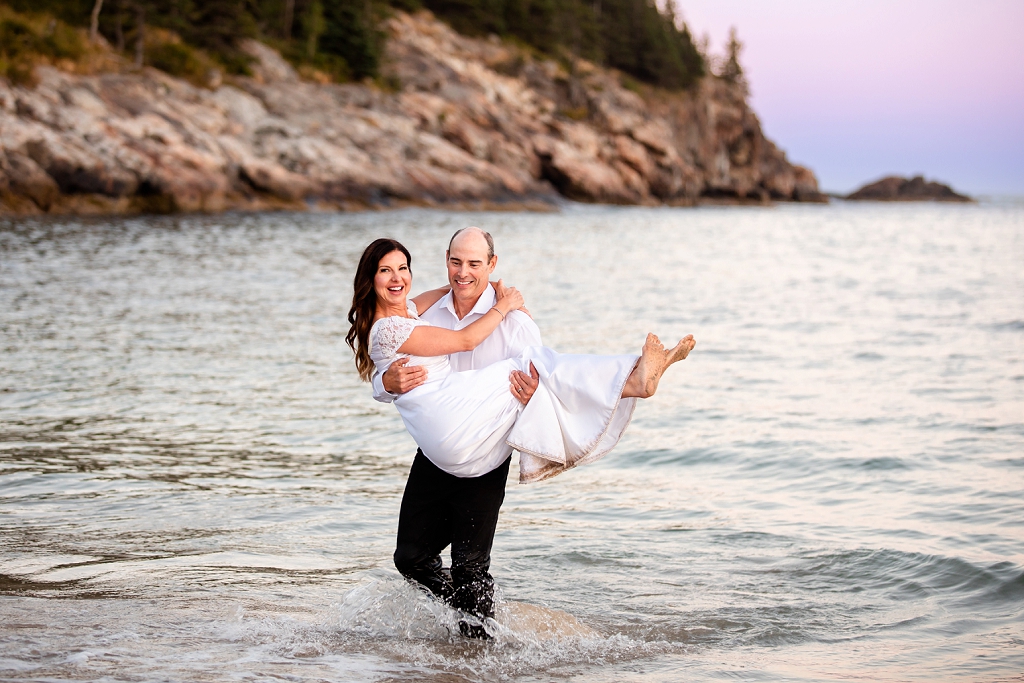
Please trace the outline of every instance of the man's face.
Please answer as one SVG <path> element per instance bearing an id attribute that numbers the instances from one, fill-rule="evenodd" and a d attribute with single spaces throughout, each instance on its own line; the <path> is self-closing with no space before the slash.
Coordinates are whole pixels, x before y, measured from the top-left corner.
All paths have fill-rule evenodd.
<path id="1" fill-rule="evenodd" d="M 450 249 L 446 254 L 449 282 L 452 288 L 452 294 L 458 301 L 473 305 L 489 284 L 489 279 L 496 266 L 497 255 L 488 260 L 488 249 L 486 240 L 482 235 L 474 231 L 469 231 L 459 235 L 452 243 Z"/>

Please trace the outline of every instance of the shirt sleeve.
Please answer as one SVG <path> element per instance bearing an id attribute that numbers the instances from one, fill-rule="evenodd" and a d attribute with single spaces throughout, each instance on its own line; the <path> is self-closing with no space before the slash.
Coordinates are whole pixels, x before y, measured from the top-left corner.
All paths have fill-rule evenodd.
<path id="1" fill-rule="evenodd" d="M 523 312 L 516 310 L 509 314 L 507 322 L 513 325 L 513 333 L 509 335 L 508 347 L 506 351 L 506 358 L 512 358 L 518 356 L 528 346 L 543 346 L 539 328 L 530 316 Z"/>
<path id="2" fill-rule="evenodd" d="M 382 373 L 375 371 L 371 381 L 373 389 L 373 397 L 376 401 L 384 403 L 391 403 L 395 401 L 397 396 L 386 391 L 383 385 Z"/>

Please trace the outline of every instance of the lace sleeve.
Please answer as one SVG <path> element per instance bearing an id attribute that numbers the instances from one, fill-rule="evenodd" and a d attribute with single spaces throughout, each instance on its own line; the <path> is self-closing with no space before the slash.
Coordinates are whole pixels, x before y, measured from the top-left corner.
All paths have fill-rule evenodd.
<path id="1" fill-rule="evenodd" d="M 375 329 L 376 344 L 383 359 L 390 358 L 396 355 L 399 349 L 409 337 L 418 323 L 413 319 L 397 317 L 389 317 L 379 321 Z"/>

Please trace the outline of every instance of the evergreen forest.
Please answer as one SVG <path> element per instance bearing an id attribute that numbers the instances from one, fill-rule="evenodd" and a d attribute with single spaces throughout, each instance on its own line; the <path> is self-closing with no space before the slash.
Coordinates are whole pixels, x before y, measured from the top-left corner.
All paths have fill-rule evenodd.
<path id="1" fill-rule="evenodd" d="M 494 34 L 516 42 L 537 53 L 568 61 L 577 56 L 622 71 L 640 81 L 668 89 L 687 88 L 705 73 L 705 62 L 685 25 L 679 25 L 668 1 L 661 10 L 653 0 L 8 0 L 4 4 L 16 12 L 31 15 L 49 14 L 65 24 L 98 32 L 118 51 L 135 56 L 136 64 L 149 63 L 172 72 L 186 70 L 191 50 L 198 50 L 231 73 L 246 73 L 248 59 L 237 46 L 240 39 L 252 37 L 269 43 L 296 65 L 308 65 L 338 81 L 378 78 L 386 35 L 380 27 L 391 11 L 428 9 L 463 34 L 478 36 Z M 168 30 L 181 37 L 183 45 L 160 53 L 147 52 L 146 27 Z M 5 52 L 24 30 L 15 25 L 15 14 L 9 13 L 0 22 L 0 41 Z"/>

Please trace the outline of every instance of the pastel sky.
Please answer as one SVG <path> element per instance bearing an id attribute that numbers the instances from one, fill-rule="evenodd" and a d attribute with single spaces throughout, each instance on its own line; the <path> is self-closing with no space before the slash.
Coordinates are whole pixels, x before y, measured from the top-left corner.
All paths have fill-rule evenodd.
<path id="1" fill-rule="evenodd" d="M 708 33 L 713 54 L 723 52 L 730 26 L 735 26 L 745 47 L 740 57 L 750 84 L 753 105 L 768 136 L 784 149 L 791 160 L 813 168 L 823 190 L 847 192 L 866 182 L 890 174 L 923 174 L 973 194 L 1024 194 L 1024 0 L 674 0 L 696 38 Z"/>

